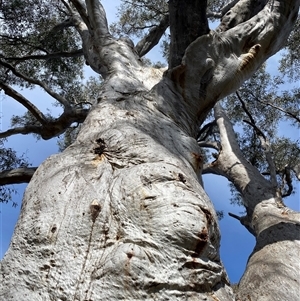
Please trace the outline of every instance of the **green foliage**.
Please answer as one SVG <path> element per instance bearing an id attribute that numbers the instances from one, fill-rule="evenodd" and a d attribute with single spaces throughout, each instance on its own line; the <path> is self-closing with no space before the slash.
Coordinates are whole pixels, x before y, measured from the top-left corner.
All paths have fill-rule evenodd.
<path id="1" fill-rule="evenodd" d="M 300 66 L 300 54 L 299 50 L 300 40 L 300 21 L 299 14 L 294 28 L 294 29 L 288 39 L 287 44 L 285 48 L 284 55 L 281 60 L 281 62 L 280 71 L 284 74 L 288 76 L 290 80 L 294 80 L 296 81 L 300 79 L 300 72 L 299 74 Z"/>
<path id="2" fill-rule="evenodd" d="M 113 23 L 110 28 L 113 33 L 117 36 L 126 35 L 132 37 L 143 37 L 147 32 L 151 28 L 158 25 L 163 16 L 168 13 L 168 4 L 166 0 L 131 0 L 127 1 L 122 1 L 117 13 L 118 21 Z"/>
<path id="3" fill-rule="evenodd" d="M 66 21 L 68 15 L 61 1 L 56 0 L 52 1 L 38 0 L 31 1 L 5 0 L 0 2 L 0 15 L 2 16 L 1 29 L 1 37 L 0 42 L 1 56 L 6 58 L 6 62 L 17 68 L 18 71 L 31 78 L 40 80 L 47 84 L 54 91 L 59 92 L 65 90 L 76 81 L 79 83 L 83 76 L 82 69 L 84 61 L 81 57 L 54 57 L 47 59 L 34 59 L 34 56 L 42 56 L 56 53 L 71 52 L 81 48 L 81 44 L 78 33 Z M 33 88 L 32 84 L 19 77 L 15 76 L 0 64 L 0 79 L 8 84 L 22 86 L 20 87 Z M 25 60 L 21 58 L 33 56 L 33 59 Z"/>

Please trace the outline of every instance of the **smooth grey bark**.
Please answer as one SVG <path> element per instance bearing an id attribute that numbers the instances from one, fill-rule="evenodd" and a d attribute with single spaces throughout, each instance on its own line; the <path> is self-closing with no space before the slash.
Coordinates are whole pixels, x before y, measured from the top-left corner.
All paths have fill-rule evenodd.
<path id="1" fill-rule="evenodd" d="M 234 297 L 219 255 L 220 234 L 214 209 L 201 184 L 202 157 L 195 138 L 199 124 L 218 100 L 234 90 L 269 56 L 279 50 L 287 33 L 291 29 L 300 1 L 270 1 L 259 14 L 221 35 L 213 32 L 197 39 L 188 47 L 180 65 L 167 71 L 162 79 L 162 71 L 143 67 L 138 56 L 132 47 L 124 41 L 115 39 L 109 34 L 103 8 L 97 0 L 86 0 L 86 7 L 81 1 L 71 0 L 78 12 L 72 16 L 82 39 L 85 57 L 91 67 L 104 77 L 103 90 L 98 100 L 89 113 L 75 142 L 62 153 L 50 157 L 38 168 L 26 190 L 19 219 L 9 249 L 1 263 L 0 295 L 3 300 L 211 300 L 233 301 Z M 278 289 L 277 284 L 269 288 L 275 295 Z M 241 297 L 243 301 L 247 298 L 247 288 L 245 284 L 245 293 Z M 259 224 L 258 234 L 265 229 Z"/>
<path id="2" fill-rule="evenodd" d="M 237 297 L 237 300 L 245 300 L 245 296 L 250 300 L 296 300 L 299 296 L 299 271 L 298 267 L 300 244 L 300 213 L 289 209 L 284 205 L 276 184 L 272 179 L 268 180 L 263 177 L 254 166 L 247 161 L 240 150 L 233 128 L 228 118 L 218 103 L 215 108 L 215 117 L 220 131 L 221 143 L 221 151 L 217 159 L 211 166 L 216 172 L 228 178 L 235 186 L 243 197 L 244 205 L 246 209 L 247 215 L 240 218 L 240 222 L 256 237 L 256 245 L 248 261 L 246 270 L 240 281 Z M 277 285 L 278 289 L 273 288 Z"/>

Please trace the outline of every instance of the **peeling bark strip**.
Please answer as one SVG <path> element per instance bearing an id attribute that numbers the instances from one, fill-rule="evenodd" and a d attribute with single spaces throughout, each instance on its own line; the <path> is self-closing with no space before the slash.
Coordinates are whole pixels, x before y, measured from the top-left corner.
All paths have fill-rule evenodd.
<path id="1" fill-rule="evenodd" d="M 195 139 L 199 124 L 218 100 L 237 88 L 267 57 L 280 49 L 298 11 L 299 1 L 269 1 L 258 14 L 250 12 L 235 22 L 236 26 L 222 32 L 199 32 L 201 26 L 197 23 L 195 34 L 189 24 L 188 40 L 174 52 L 172 44 L 182 37 L 183 31 L 176 39 L 172 33 L 171 54 L 178 51 L 180 59 L 186 49 L 181 63 L 173 63 L 162 80 L 160 71 L 144 68 L 132 46 L 124 40 L 116 40 L 109 33 L 104 10 L 100 2 L 95 0 L 70 0 L 71 6 L 64 1 L 82 39 L 84 55 L 90 66 L 104 77 L 103 88 L 99 100 L 90 111 L 75 142 L 62 153 L 50 157 L 36 171 L 24 195 L 22 210 L 9 250 L 1 263 L 0 284 L 0 297 L 4 300 L 81 300 L 210 300 L 231 301 L 235 299 L 219 255 L 220 235 L 214 208 L 199 182 L 201 166 L 200 150 Z M 257 187 L 256 174 L 243 165 L 243 158 L 237 156 L 235 162 L 227 161 L 231 174 L 240 170 L 236 182 L 248 197 L 247 209 L 251 216 L 251 225 L 258 238 L 257 247 L 249 262 L 248 268 L 240 287 L 240 300 L 273 301 L 279 296 L 283 300 L 282 288 L 271 283 L 286 275 L 277 271 L 277 266 L 284 266 L 282 254 L 289 227 L 295 231 L 299 216 L 278 207 L 271 186 Z M 274 233 L 269 245 L 264 245 L 266 234 L 271 236 L 273 227 L 285 229 L 277 242 Z M 189 8 L 202 7 L 198 14 L 204 22 L 203 1 L 188 1 Z M 261 273 L 255 270 L 260 258 L 273 260 Z M 298 241 L 296 236 L 288 254 L 294 262 Z M 255 273 L 260 276 L 262 289 L 255 289 L 252 283 Z M 287 259 L 288 265 L 283 269 L 294 277 L 295 273 L 293 262 Z M 289 300 L 296 300 L 295 285 L 290 288 Z M 244 7 L 257 1 L 243 0 L 236 3 Z M 231 144 L 225 139 L 222 146 L 225 152 Z M 170 5 L 182 5 L 183 1 L 171 0 Z M 170 20 L 176 20 L 170 8 Z M 244 58 L 248 65 L 240 68 Z M 170 21 L 171 31 L 176 24 Z M 225 119 L 219 116 L 220 126 Z M 269 254 L 263 252 L 271 246 Z M 268 278 L 274 269 L 277 273 Z M 249 181 L 242 181 L 241 174 Z M 271 214 L 266 215 L 265 206 Z M 232 6 L 231 13 L 238 7 Z M 278 223 L 279 215 L 283 223 Z"/>

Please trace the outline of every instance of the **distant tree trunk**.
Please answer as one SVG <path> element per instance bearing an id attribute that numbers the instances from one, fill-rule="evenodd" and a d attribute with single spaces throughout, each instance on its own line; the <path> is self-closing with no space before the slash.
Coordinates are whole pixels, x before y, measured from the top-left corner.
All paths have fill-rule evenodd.
<path id="1" fill-rule="evenodd" d="M 181 64 L 168 70 L 162 79 L 160 71 L 143 67 L 131 44 L 123 40 L 115 40 L 109 34 L 102 6 L 96 1 L 86 1 L 88 16 L 81 10 L 81 19 L 75 14 L 76 25 L 82 37 L 85 56 L 90 66 L 104 77 L 103 92 L 87 117 L 75 142 L 62 153 L 50 157 L 38 168 L 26 190 L 20 215 L 9 250 L 1 263 L 0 295 L 3 300 L 163 300 L 212 300 L 233 301 L 234 297 L 219 255 L 220 235 L 215 211 L 201 184 L 202 157 L 195 138 L 199 125 L 218 100 L 236 89 L 268 57 L 280 49 L 287 32 L 291 29 L 300 1 L 272 1 L 252 19 L 222 33 L 212 32 L 197 39 L 188 46 Z M 241 300 L 273 300 L 278 291 L 278 282 L 267 286 L 271 297 L 252 299 L 247 277 L 253 277 L 252 256 L 241 286 Z"/>

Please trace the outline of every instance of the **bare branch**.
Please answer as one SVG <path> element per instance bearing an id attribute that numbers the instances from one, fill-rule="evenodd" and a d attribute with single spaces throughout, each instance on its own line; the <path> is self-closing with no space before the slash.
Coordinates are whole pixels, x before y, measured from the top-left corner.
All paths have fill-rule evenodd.
<path id="1" fill-rule="evenodd" d="M 45 125 L 48 121 L 47 119 L 41 111 L 33 104 L 22 95 L 12 88 L 4 83 L 0 81 L 0 88 L 4 90 L 5 94 L 13 98 L 23 105 L 24 107 L 28 109 L 31 113 L 40 123 Z"/>
<path id="2" fill-rule="evenodd" d="M 216 122 L 214 119 L 213 121 L 208 123 L 202 127 L 199 131 L 197 135 L 197 141 L 200 140 L 202 141 L 207 139 L 212 133 L 214 126 L 217 126 Z M 200 137 L 204 134 L 205 132 L 205 136 L 204 137 Z"/>
<path id="3" fill-rule="evenodd" d="M 36 134 L 41 136 L 44 140 L 48 140 L 61 134 L 64 133 L 67 128 L 71 126 L 71 124 L 75 122 L 82 123 L 85 119 L 89 111 L 88 109 L 83 109 L 77 108 L 79 109 L 73 109 L 65 111 L 61 116 L 53 121 L 49 121 L 47 124 L 40 126 L 36 126 L 30 125 L 22 127 L 18 127 L 8 130 L 4 132 L 0 133 L 0 138 L 5 138 L 13 135 L 20 134 L 26 135 L 29 134 Z"/>
<path id="4" fill-rule="evenodd" d="M 209 10 L 207 12 L 207 17 L 210 18 L 220 19 L 240 0 L 233 0 L 226 4 L 221 8 L 219 12 L 217 12 Z"/>
<path id="5" fill-rule="evenodd" d="M 62 97 L 58 94 L 50 89 L 45 83 L 39 80 L 31 78 L 20 72 L 13 66 L 10 64 L 2 60 L 0 60 L 0 64 L 12 71 L 14 75 L 15 75 L 23 79 L 29 83 L 37 85 L 44 89 L 46 92 L 58 101 L 66 108 L 70 108 L 70 104 L 69 103 L 66 99 Z"/>
<path id="6" fill-rule="evenodd" d="M 248 216 L 244 216 L 240 217 L 234 214 L 229 212 L 228 215 L 240 221 L 240 222 L 252 235 L 256 236 L 256 234 L 252 227 L 250 222 L 249 221 Z"/>
<path id="7" fill-rule="evenodd" d="M 37 168 L 38 167 L 24 167 L 22 168 L 18 168 L 10 170 L 7 170 L 0 172 L 0 185 L 18 184 L 23 183 L 28 183 L 31 179 Z"/>
<path id="8" fill-rule="evenodd" d="M 29 60 L 46 60 L 58 58 L 67 57 L 79 57 L 83 55 L 83 51 L 82 49 L 78 49 L 70 52 L 61 52 L 51 53 L 44 55 L 31 55 L 20 57 L 5 57 L 6 60 L 22 61 Z"/>
<path id="9" fill-rule="evenodd" d="M 222 149 L 217 160 L 212 165 L 218 171 L 220 170 L 219 174 L 225 175 L 227 179 L 233 183 L 237 190 L 241 193 L 248 215 L 253 211 L 255 207 L 261 200 L 253 197 L 257 190 L 263 189 L 265 194 L 271 197 L 275 197 L 277 194 L 277 187 L 274 187 L 268 180 L 263 177 L 256 167 L 255 167 L 247 161 L 242 152 L 239 145 L 232 125 L 229 119 L 219 103 L 217 103 L 214 108 L 215 119 L 216 119 L 219 129 Z M 251 181 L 251 179 L 255 179 L 255 181 Z"/>
<path id="10" fill-rule="evenodd" d="M 140 57 L 144 56 L 146 54 L 157 44 L 169 25 L 169 16 L 167 13 L 162 19 L 158 25 L 151 29 L 147 35 L 137 43 L 135 49 Z"/>
<path id="11" fill-rule="evenodd" d="M 21 134 L 25 135 L 33 133 L 34 134 L 39 134 L 40 136 L 43 127 L 41 126 L 27 125 L 29 126 L 20 127 L 16 127 L 0 133 L 0 138 L 6 138 L 17 134 Z"/>
<path id="12" fill-rule="evenodd" d="M 211 174 L 226 177 L 224 178 L 228 178 L 227 175 L 218 168 L 217 165 L 214 164 L 214 162 L 210 163 L 208 163 L 203 165 L 203 169 L 202 172 L 203 176 L 205 174 Z"/>

